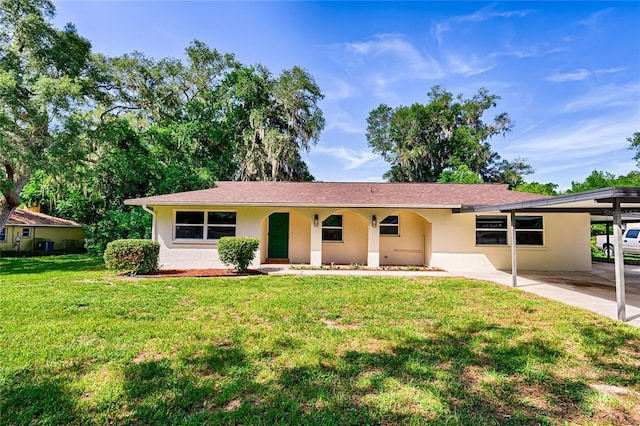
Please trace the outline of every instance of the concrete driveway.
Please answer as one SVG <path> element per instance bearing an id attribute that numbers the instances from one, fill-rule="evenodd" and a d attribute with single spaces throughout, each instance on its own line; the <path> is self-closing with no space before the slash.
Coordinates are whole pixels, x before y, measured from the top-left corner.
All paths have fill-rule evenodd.
<path id="1" fill-rule="evenodd" d="M 535 272 L 519 271 L 518 278 L 518 289 L 534 293 L 573 306 L 590 310 L 613 319 L 617 319 L 614 264 L 610 263 L 594 262 L 590 272 Z M 625 265 L 626 293 L 626 309 L 627 323 L 640 328 L 640 266 L 632 265 Z M 476 272 L 468 272 L 456 271 L 461 275 L 468 277 L 488 280 L 511 286 L 512 278 L 510 272 L 484 270 Z"/>

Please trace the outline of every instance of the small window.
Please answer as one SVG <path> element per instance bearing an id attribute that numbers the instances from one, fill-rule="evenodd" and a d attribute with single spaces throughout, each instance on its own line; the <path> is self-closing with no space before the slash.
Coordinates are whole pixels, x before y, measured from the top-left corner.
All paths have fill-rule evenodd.
<path id="1" fill-rule="evenodd" d="M 519 245 L 528 245 L 543 246 L 543 221 L 542 216 L 517 216 L 515 221 L 516 235 L 516 243 Z"/>
<path id="2" fill-rule="evenodd" d="M 507 245 L 507 216 L 476 216 L 476 245 Z"/>
<path id="3" fill-rule="evenodd" d="M 236 230 L 236 212 L 215 212 L 193 211 L 177 211 L 175 218 L 175 240 L 216 240 L 225 236 L 235 236 Z"/>
<path id="4" fill-rule="evenodd" d="M 6 238 L 7 232 L 6 234 L 6 229 L 7 228 L 3 229 L 2 230 L 0 233 L 0 242 L 6 242 Z"/>
<path id="5" fill-rule="evenodd" d="M 25 238 L 30 238 L 31 234 L 31 229 L 29 228 L 23 228 L 22 231 L 22 237 Z"/>
<path id="6" fill-rule="evenodd" d="M 322 240 L 324 241 L 343 242 L 343 219 L 342 215 L 332 215 L 325 219 L 322 223 Z"/>
<path id="7" fill-rule="evenodd" d="M 380 235 L 393 236 L 399 236 L 399 215 L 390 215 L 383 219 L 380 223 Z"/>

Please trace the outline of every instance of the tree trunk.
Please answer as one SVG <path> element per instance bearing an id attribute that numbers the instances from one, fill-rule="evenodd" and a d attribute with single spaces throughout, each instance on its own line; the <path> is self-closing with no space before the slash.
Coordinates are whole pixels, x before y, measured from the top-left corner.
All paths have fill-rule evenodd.
<path id="1" fill-rule="evenodd" d="M 27 174 L 17 176 L 14 180 L 14 184 L 12 188 L 6 187 L 0 187 L 0 191 L 2 192 L 3 198 L 0 202 L 0 232 L 4 229 L 6 224 L 13 213 L 21 203 L 20 198 L 20 193 L 30 178 L 28 174 Z"/>

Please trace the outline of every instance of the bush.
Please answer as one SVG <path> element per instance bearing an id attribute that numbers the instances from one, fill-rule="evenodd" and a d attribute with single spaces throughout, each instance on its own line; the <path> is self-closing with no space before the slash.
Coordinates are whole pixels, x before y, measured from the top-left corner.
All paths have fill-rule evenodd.
<path id="1" fill-rule="evenodd" d="M 152 273 L 158 270 L 159 243 L 155 241 L 136 239 L 125 239 L 109 242 L 104 253 L 104 259 L 106 268 L 120 273 L 124 273 L 132 275 Z"/>
<path id="2" fill-rule="evenodd" d="M 227 266 L 232 265 L 240 272 L 246 272 L 248 267 L 255 257 L 255 252 L 259 246 L 259 241 L 257 238 L 245 237 L 221 237 L 218 242 L 218 255 L 220 260 Z"/>

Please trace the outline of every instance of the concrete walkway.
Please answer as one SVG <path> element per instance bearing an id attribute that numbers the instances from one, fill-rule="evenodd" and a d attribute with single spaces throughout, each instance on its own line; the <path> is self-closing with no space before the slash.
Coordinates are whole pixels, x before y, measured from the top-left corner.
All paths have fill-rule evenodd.
<path id="1" fill-rule="evenodd" d="M 589 310 L 613 319 L 617 319 L 617 312 L 615 288 L 615 277 L 612 263 L 594 262 L 591 272 L 534 272 L 520 271 L 518 278 L 518 289 L 529 292 L 573 306 Z M 473 271 L 457 270 L 439 271 L 408 271 L 374 270 L 291 269 L 288 265 L 264 265 L 260 270 L 266 273 L 281 275 L 315 276 L 319 275 L 413 277 L 445 277 L 460 276 L 468 278 L 490 281 L 505 285 L 511 286 L 512 278 L 510 273 L 486 268 Z M 626 304 L 627 324 L 640 328 L 640 266 L 629 265 L 625 267 L 626 291 Z"/>

